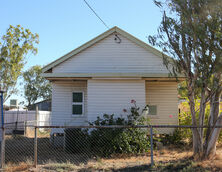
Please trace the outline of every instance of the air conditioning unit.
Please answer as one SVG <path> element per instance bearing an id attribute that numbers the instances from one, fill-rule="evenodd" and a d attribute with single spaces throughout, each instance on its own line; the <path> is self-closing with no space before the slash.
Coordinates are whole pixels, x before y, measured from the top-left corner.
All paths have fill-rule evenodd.
<path id="1" fill-rule="evenodd" d="M 19 107 L 18 106 L 18 100 L 16 99 L 11 99 L 10 102 L 10 107 L 15 108 Z"/>

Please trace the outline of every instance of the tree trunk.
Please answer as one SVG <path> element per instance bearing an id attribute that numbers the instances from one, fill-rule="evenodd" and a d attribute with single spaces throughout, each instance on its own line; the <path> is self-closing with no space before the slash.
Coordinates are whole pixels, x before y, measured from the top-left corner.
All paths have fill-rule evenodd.
<path id="1" fill-rule="evenodd" d="M 200 136 L 200 133 L 198 128 L 194 128 L 192 129 L 193 141 L 193 150 L 195 159 L 200 159 L 202 157 L 203 151 L 203 144 L 202 140 Z M 190 108 L 192 120 L 192 124 L 193 126 L 197 126 L 196 114 L 195 107 L 195 103 L 194 94 L 191 89 L 190 92 L 190 93 L 188 97 L 189 99 Z"/>
<path id="2" fill-rule="evenodd" d="M 201 92 L 200 108 L 199 113 L 199 126 L 203 126 L 204 124 L 205 115 L 206 103 L 206 94 L 205 96 L 206 92 L 206 88 L 203 88 Z M 204 129 L 202 128 L 197 129 L 199 130 L 201 142 L 203 142 L 203 133 Z"/>
<path id="3" fill-rule="evenodd" d="M 222 112 L 219 117 L 220 105 L 220 94 L 221 90 L 220 89 L 215 92 L 210 101 L 210 114 L 208 122 L 208 126 L 211 127 L 207 129 L 207 131 L 204 146 L 204 156 L 203 158 L 207 159 L 211 158 L 215 155 L 216 151 L 216 143 L 218 139 L 221 129 L 222 128 L 216 128 L 213 126 L 217 126 L 222 125 Z"/>
<path id="4" fill-rule="evenodd" d="M 203 154 L 203 143 L 200 136 L 198 129 L 199 128 L 194 128 L 192 129 L 193 139 L 193 154 L 196 160 L 197 159 L 201 159 L 201 158 Z"/>
<path id="5" fill-rule="evenodd" d="M 210 112 L 208 120 L 208 127 L 206 134 L 204 146 L 204 151 L 203 158 L 205 159 L 209 159 L 213 157 L 216 153 L 216 143 L 218 139 L 221 129 L 222 128 L 215 128 L 215 126 L 222 125 L 222 112 L 219 117 L 220 107 L 220 99 L 222 88 L 220 84 L 221 84 L 221 73 L 216 73 L 213 77 L 213 84 L 211 90 L 212 90 L 210 94 L 212 94 L 210 100 Z"/>
<path id="6" fill-rule="evenodd" d="M 222 128 L 212 128 L 211 131 L 210 135 L 208 137 L 207 144 L 206 142 L 204 153 L 204 157 L 202 158 L 208 159 L 212 158 L 216 153 L 216 143 L 218 139 L 221 129 Z M 222 112 L 221 114 L 218 118 L 216 123 L 214 124 L 217 126 L 222 125 Z"/>

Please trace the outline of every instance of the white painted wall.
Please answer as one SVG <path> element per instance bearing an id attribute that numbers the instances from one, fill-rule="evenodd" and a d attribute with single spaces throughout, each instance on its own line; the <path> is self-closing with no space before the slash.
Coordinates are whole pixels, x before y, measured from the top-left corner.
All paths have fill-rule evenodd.
<path id="1" fill-rule="evenodd" d="M 145 81 L 143 80 L 95 80 L 91 79 L 93 80 L 88 80 L 88 121 L 92 121 L 96 120 L 97 116 L 101 116 L 105 113 L 110 114 L 114 114 L 118 115 L 121 114 L 124 118 L 124 116 L 128 115 L 122 111 L 125 107 L 128 111 L 132 104 L 129 102 L 133 99 L 136 100 L 138 106 L 142 108 L 144 108 L 145 104 Z"/>
<path id="2" fill-rule="evenodd" d="M 125 118 L 128 113 L 124 113 L 123 110 L 125 107 L 128 111 L 132 104 L 129 102 L 133 99 L 136 100 L 138 106 L 142 108 L 147 104 L 153 105 L 157 105 L 157 115 L 148 117 L 151 119 L 151 124 L 155 124 L 159 125 L 164 124 L 171 124 L 178 125 L 178 103 L 177 82 L 151 82 L 143 80 L 137 79 L 91 79 L 87 81 L 81 81 L 65 82 L 63 81 L 53 82 L 52 99 L 52 125 L 64 125 L 68 126 L 75 125 L 87 125 L 89 121 L 95 121 L 98 116 L 102 117 L 104 113 L 111 114 L 121 115 Z M 72 115 L 72 91 L 84 91 L 85 107 L 85 114 L 82 116 L 76 116 Z M 158 133 L 171 133 L 174 129 L 157 129 Z M 53 129 L 52 133 L 53 132 L 59 132 L 63 133 L 63 129 Z M 174 116 L 171 118 L 170 116 Z"/>
<path id="3" fill-rule="evenodd" d="M 157 56 L 129 40 L 121 35 L 117 35 L 121 38 L 121 43 L 119 44 L 114 41 L 114 36 L 113 34 L 99 42 L 76 55 L 64 62 L 53 68 L 53 73 L 136 73 L 169 73 L 165 66 L 164 66 L 161 58 Z"/>
<path id="4" fill-rule="evenodd" d="M 64 125 L 68 126 L 75 125 L 85 125 L 87 118 L 87 81 L 81 81 L 61 82 L 57 81 L 59 82 L 53 82 L 52 85 L 52 125 Z M 84 101 L 85 99 L 84 108 L 84 115 L 72 115 L 72 92 L 76 92 L 74 91 L 83 91 L 84 93 Z"/>

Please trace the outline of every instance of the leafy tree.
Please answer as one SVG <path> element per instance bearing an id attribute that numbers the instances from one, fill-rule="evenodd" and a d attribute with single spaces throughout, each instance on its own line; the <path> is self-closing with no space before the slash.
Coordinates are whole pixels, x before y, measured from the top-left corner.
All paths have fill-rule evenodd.
<path id="1" fill-rule="evenodd" d="M 197 126 L 202 126 L 207 123 L 208 127 L 204 136 L 204 128 L 195 128 L 192 130 L 193 138 L 193 148 L 195 157 L 202 158 L 208 158 L 216 153 L 216 142 L 220 133 L 221 128 L 215 128 L 216 125 L 222 125 L 222 114 L 219 116 L 219 102 L 222 89 L 222 67 L 222 4 L 220 0 L 169 0 L 165 2 L 154 1 L 158 7 L 160 7 L 163 13 L 162 21 L 158 29 L 158 34 L 154 36 L 149 36 L 149 41 L 152 45 L 160 47 L 166 55 L 163 55 L 164 63 L 168 68 L 172 75 L 176 76 L 181 72 L 186 78 L 187 95 L 189 102 L 192 120 L 192 125 Z M 210 102 L 210 111 L 209 118 L 205 120 L 206 103 Z M 200 100 L 198 108 L 196 108 L 196 97 L 200 97 Z M 168 54 L 172 59 L 167 56 Z"/>
<path id="2" fill-rule="evenodd" d="M 187 94 L 188 96 L 187 82 L 185 81 L 183 81 L 179 83 L 178 86 L 178 91 L 180 98 L 184 99 L 188 99 Z M 194 96 L 195 94 L 195 99 L 200 99 L 200 94 L 201 88 L 196 88 L 195 92 Z"/>
<path id="3" fill-rule="evenodd" d="M 25 29 L 19 25 L 15 27 L 10 25 L 10 26 L 7 30 L 6 34 L 1 37 L 0 42 L 0 79 L 1 77 L 0 84 L 0 88 L 5 91 L 4 102 L 13 94 L 17 92 L 16 85 L 18 77 L 21 76 L 22 70 L 26 61 L 25 60 L 26 55 L 29 53 L 37 54 L 37 49 L 34 44 L 38 44 L 38 34 L 35 34 L 31 33 L 29 29 Z"/>
<path id="4" fill-rule="evenodd" d="M 30 69 L 23 73 L 24 83 L 24 94 L 25 98 L 27 101 L 29 106 L 34 103 L 39 99 L 47 99 L 51 98 L 51 85 L 48 80 L 47 80 L 40 75 L 42 72 L 42 67 L 37 65 L 30 68 Z"/>
<path id="5" fill-rule="evenodd" d="M 178 90 L 179 95 L 181 99 L 186 99 L 187 98 L 187 94 L 186 81 L 182 81 L 184 82 L 179 83 Z"/>

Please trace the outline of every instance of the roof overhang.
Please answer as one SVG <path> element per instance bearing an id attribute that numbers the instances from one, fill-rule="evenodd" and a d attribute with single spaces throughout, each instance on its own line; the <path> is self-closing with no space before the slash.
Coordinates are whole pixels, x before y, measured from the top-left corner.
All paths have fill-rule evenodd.
<path id="1" fill-rule="evenodd" d="M 97 79 L 119 79 L 137 79 L 154 80 L 183 80 L 186 78 L 182 76 L 178 76 L 177 78 L 165 73 L 44 73 L 40 75 L 42 76 L 49 80 L 78 80 Z"/>

